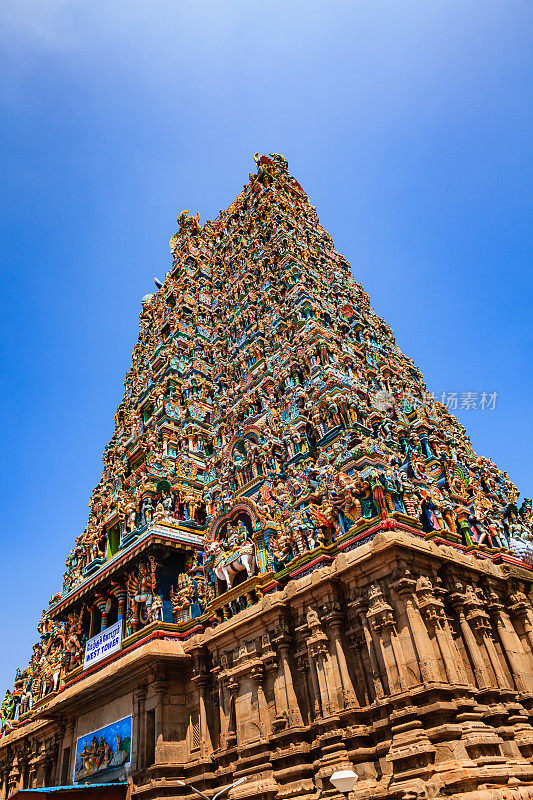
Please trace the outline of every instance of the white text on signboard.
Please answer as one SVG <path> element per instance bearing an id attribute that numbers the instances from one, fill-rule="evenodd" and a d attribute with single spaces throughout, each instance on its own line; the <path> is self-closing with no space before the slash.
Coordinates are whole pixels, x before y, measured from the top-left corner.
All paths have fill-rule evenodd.
<path id="1" fill-rule="evenodd" d="M 85 650 L 84 665 L 84 670 L 90 666 L 115 652 L 119 650 L 121 646 L 122 630 L 122 621 L 120 620 L 115 623 L 87 641 Z"/>

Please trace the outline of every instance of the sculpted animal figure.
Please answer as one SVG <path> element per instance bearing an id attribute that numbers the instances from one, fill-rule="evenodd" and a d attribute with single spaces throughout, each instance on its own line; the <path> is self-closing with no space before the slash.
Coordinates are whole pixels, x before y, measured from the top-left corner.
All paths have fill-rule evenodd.
<path id="1" fill-rule="evenodd" d="M 246 542 L 240 545 L 232 552 L 225 551 L 220 542 L 215 540 L 210 545 L 208 549 L 208 555 L 213 563 L 213 570 L 217 578 L 224 581 L 228 588 L 232 588 L 236 575 L 246 569 L 247 578 L 251 577 L 254 573 L 255 567 L 255 556 L 254 547 L 251 542 Z"/>

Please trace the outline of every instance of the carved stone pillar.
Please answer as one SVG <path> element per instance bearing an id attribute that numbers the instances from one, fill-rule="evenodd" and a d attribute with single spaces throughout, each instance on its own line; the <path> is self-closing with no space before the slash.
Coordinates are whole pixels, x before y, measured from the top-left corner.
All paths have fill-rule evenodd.
<path id="1" fill-rule="evenodd" d="M 41 788 L 45 787 L 46 781 L 47 764 L 46 763 L 46 748 L 43 742 L 36 752 L 33 765 L 34 769 L 34 773 L 32 786 L 36 788 Z"/>
<path id="2" fill-rule="evenodd" d="M 380 668 L 367 616 L 367 607 L 362 598 L 350 602 L 353 613 L 360 623 L 363 639 L 368 656 L 371 673 L 371 679 L 374 697 L 376 699 L 380 699 L 385 695 L 385 691 Z M 365 672 L 364 665 L 362 665 L 363 674 Z"/>
<path id="3" fill-rule="evenodd" d="M 16 756 L 13 762 L 12 767 L 9 773 L 8 782 L 8 790 L 7 795 L 8 797 L 16 791 L 19 787 L 20 772 L 18 760 Z"/>
<path id="4" fill-rule="evenodd" d="M 226 742 L 228 747 L 232 747 L 237 743 L 236 722 L 236 699 L 238 694 L 239 684 L 237 680 L 233 679 L 229 679 L 226 684 L 226 687 L 229 694 L 229 709 L 227 733 Z"/>
<path id="5" fill-rule="evenodd" d="M 208 756 L 213 750 L 212 741 L 208 723 L 206 699 L 209 680 L 209 673 L 207 665 L 207 654 L 204 652 L 198 652 L 195 657 L 193 679 L 198 687 L 199 699 L 199 719 L 202 756 Z"/>
<path id="6" fill-rule="evenodd" d="M 503 604 L 494 590 L 490 595 L 488 609 L 500 640 L 504 654 L 506 658 L 517 690 L 523 693 L 533 692 L 533 677 L 529 670 L 522 644 L 513 626 L 510 618 Z"/>
<path id="7" fill-rule="evenodd" d="M 18 765 L 20 774 L 19 777 L 19 784 L 18 788 L 21 789 L 28 788 L 29 780 L 28 782 L 29 774 L 29 760 L 26 753 L 18 757 Z"/>
<path id="8" fill-rule="evenodd" d="M 51 770 L 53 777 L 52 779 L 56 785 L 60 785 L 61 779 L 62 762 L 61 755 L 66 736 L 67 726 L 67 720 L 63 715 L 58 722 L 58 729 L 53 738 L 47 744 L 47 756 L 49 755 L 51 763 Z"/>
<path id="9" fill-rule="evenodd" d="M 341 693 L 340 703 L 339 704 L 341 708 L 349 706 L 358 705 L 357 699 L 349 673 L 341 637 L 341 626 L 343 622 L 343 615 L 337 603 L 335 603 L 333 607 L 324 617 L 326 624 L 326 630 L 331 632 L 330 639 L 333 662 L 336 664 Z"/>
<path id="10" fill-rule="evenodd" d="M 224 680 L 219 678 L 218 685 L 219 694 L 220 734 L 220 744 L 221 748 L 225 748 L 227 745 L 227 735 L 229 727 L 229 721 L 225 711 L 226 703 L 226 696 Z"/>
<path id="11" fill-rule="evenodd" d="M 509 598 L 511 602 L 510 611 L 522 622 L 531 653 L 533 656 L 533 609 L 529 600 L 526 594 L 520 587 L 516 587 Z"/>
<path id="12" fill-rule="evenodd" d="M 270 716 L 268 706 L 265 695 L 263 686 L 264 672 L 264 668 L 262 664 L 256 664 L 252 667 L 251 674 L 252 678 L 256 687 L 257 695 L 257 703 L 259 722 L 260 734 L 261 738 L 267 738 L 271 732 Z"/>
<path id="13" fill-rule="evenodd" d="M 478 619 L 474 626 L 484 644 L 497 682 L 498 688 L 503 689 L 511 689 L 509 682 L 502 665 L 493 641 L 491 628 L 489 619 L 485 620 Z"/>
<path id="14" fill-rule="evenodd" d="M 226 713 L 226 695 L 224 687 L 224 674 L 222 670 L 222 662 L 226 663 L 226 658 L 223 654 L 219 664 L 217 654 L 213 658 L 214 665 L 211 671 L 218 696 L 219 720 L 219 745 L 221 749 L 225 749 L 226 745 L 227 722 Z"/>
<path id="15" fill-rule="evenodd" d="M 27 741 L 28 766 L 27 769 L 27 788 L 32 788 L 36 787 L 36 776 L 38 764 L 39 750 L 37 740 L 33 739 Z"/>
<path id="16" fill-rule="evenodd" d="M 349 633 L 351 644 L 353 657 L 355 662 L 356 678 L 356 684 L 359 688 L 363 703 L 363 705 L 369 705 L 375 697 L 371 683 L 369 679 L 369 673 L 363 661 L 363 651 L 366 647 L 364 632 L 360 625 L 356 630 L 352 629 Z"/>
<path id="17" fill-rule="evenodd" d="M 164 739 L 164 696 L 168 690 L 168 684 L 166 680 L 166 671 L 164 665 L 158 663 L 152 670 L 152 679 L 153 683 L 152 687 L 156 700 L 154 719 L 154 731 L 156 760 L 157 762 L 157 751 Z"/>
<path id="18" fill-rule="evenodd" d="M 279 671 L 278 675 L 279 681 L 275 681 L 279 687 L 278 694 L 282 707 L 282 712 L 287 718 L 291 726 L 297 725 L 302 725 L 302 719 L 293 683 L 291 670 L 288 658 L 289 649 L 291 644 L 291 639 L 287 631 L 284 626 L 281 631 L 277 633 L 273 640 L 277 647 L 279 655 Z"/>
<path id="19" fill-rule="evenodd" d="M 330 693 L 326 673 L 326 662 L 328 655 L 328 638 L 323 630 L 317 613 L 315 609 L 309 609 L 307 615 L 307 625 L 310 631 L 310 635 L 307 640 L 307 645 L 310 663 L 312 666 L 312 680 L 316 681 L 314 689 L 320 699 L 320 703 L 322 716 L 329 716 L 335 710 Z"/>
<path id="20" fill-rule="evenodd" d="M 10 771 L 9 766 L 6 765 L 2 770 L 2 781 L 1 792 L 0 796 L 1 800 L 5 800 L 8 796 L 8 787 L 9 777 Z"/>
<path id="21" fill-rule="evenodd" d="M 466 610 L 464 604 L 465 597 L 463 592 L 460 587 L 456 584 L 455 589 L 450 596 L 450 603 L 456 615 L 463 640 L 470 658 L 472 668 L 477 686 L 481 689 L 487 689 L 490 685 L 489 677 L 475 636 L 466 617 Z"/>
<path id="22" fill-rule="evenodd" d="M 33 768 L 32 788 L 41 789 L 46 785 L 46 777 L 47 765 L 44 751 L 41 751 L 35 760 Z"/>
<path id="23" fill-rule="evenodd" d="M 467 685 L 467 681 L 460 656 L 454 642 L 447 620 L 443 602 L 433 594 L 433 587 L 429 578 L 422 576 L 418 579 L 416 591 L 419 610 L 429 630 L 433 631 L 439 648 L 448 680 L 452 684 L 460 684 Z"/>
<path id="24" fill-rule="evenodd" d="M 404 691 L 407 687 L 407 678 L 405 670 L 405 660 L 401 651 L 401 646 L 397 635 L 395 622 L 392 607 L 386 602 L 378 583 L 370 587 L 368 594 L 368 610 L 366 615 L 371 627 L 372 635 L 376 637 L 378 646 L 380 648 L 387 675 L 389 686 L 394 691 Z"/>
<path id="25" fill-rule="evenodd" d="M 421 682 L 439 681 L 440 677 L 438 665 L 433 647 L 416 601 L 416 581 L 412 576 L 409 570 L 405 570 L 403 574 L 391 586 L 397 593 L 404 603 L 412 639 L 419 666 Z"/>
<path id="26" fill-rule="evenodd" d="M 147 692 L 147 685 L 141 684 L 133 696 L 132 742 L 132 751 L 131 758 L 133 771 L 141 771 L 144 767 L 145 723 L 145 704 Z"/>
<path id="27" fill-rule="evenodd" d="M 205 678 L 197 681 L 197 683 L 199 694 L 199 713 L 201 745 L 202 756 L 207 756 L 212 752 L 213 748 L 208 724 L 206 708 L 206 703 L 207 679 Z"/>
<path id="28" fill-rule="evenodd" d="M 69 785 L 73 782 L 73 778 L 71 770 L 71 765 L 74 764 L 75 758 L 75 749 L 76 741 L 75 737 L 76 727 L 76 718 L 74 717 L 68 722 L 66 734 L 65 745 L 62 753 L 61 764 L 61 783 L 63 783 L 63 775 L 66 771 L 67 781 L 65 782 Z M 69 763 L 64 766 L 63 763 L 63 759 L 65 759 L 65 752 L 66 748 L 69 748 Z"/>
<path id="29" fill-rule="evenodd" d="M 309 718 L 308 723 L 320 716 L 319 694 L 315 694 L 312 684 L 310 664 L 308 655 L 301 655 L 297 660 L 297 669 L 301 679 L 301 683 L 303 687 L 305 700 Z"/>
<path id="30" fill-rule="evenodd" d="M 492 637 L 492 628 L 489 616 L 484 607 L 484 599 L 479 596 L 480 590 L 473 590 L 472 587 L 467 587 L 464 603 L 467 621 L 476 633 L 478 638 L 484 644 L 495 677 L 498 688 L 507 690 L 511 688 L 495 647 Z"/>
<path id="31" fill-rule="evenodd" d="M 271 643 L 268 632 L 262 636 L 262 653 L 261 658 L 270 683 L 271 680 L 273 684 L 273 719 L 272 726 L 274 730 L 279 730 L 284 728 L 288 723 L 288 719 L 283 713 L 283 704 L 280 696 L 278 656 Z"/>

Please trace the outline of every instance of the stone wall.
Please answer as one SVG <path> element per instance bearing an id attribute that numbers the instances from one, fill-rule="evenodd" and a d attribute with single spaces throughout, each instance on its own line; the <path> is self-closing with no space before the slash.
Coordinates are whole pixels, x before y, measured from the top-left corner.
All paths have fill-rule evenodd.
<path id="1" fill-rule="evenodd" d="M 81 682 L 77 693 L 46 710 L 48 720 L 35 721 L 1 740 L 0 763 L 3 778 L 1 799 L 23 785 L 43 785 L 46 769 L 57 783 L 61 774 L 61 755 L 67 746 L 74 752 L 76 736 L 132 712 L 133 734 L 131 796 L 145 799 L 187 796 L 176 780 L 190 782 L 208 793 L 244 775 L 249 779 L 233 793 L 235 797 L 310 798 L 336 796 L 327 778 L 338 768 L 353 768 L 359 775 L 353 798 L 469 797 L 526 797 L 533 782 L 533 613 L 529 572 L 462 553 L 398 531 L 388 531 L 287 585 L 212 629 L 181 642 L 168 640 L 154 655 L 129 668 L 130 689 L 114 693 L 112 675 L 99 678 L 110 685 L 104 697 L 96 692 L 98 673 L 91 677 L 91 690 Z"/>

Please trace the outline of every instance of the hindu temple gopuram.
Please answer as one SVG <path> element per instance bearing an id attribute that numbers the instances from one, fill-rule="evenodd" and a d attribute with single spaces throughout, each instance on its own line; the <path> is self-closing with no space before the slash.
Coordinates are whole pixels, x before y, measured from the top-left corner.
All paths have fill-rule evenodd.
<path id="1" fill-rule="evenodd" d="M 464 428 L 427 389 L 419 369 L 397 346 L 391 328 L 376 314 L 281 155 L 256 156 L 257 169 L 234 202 L 211 223 L 182 212 L 170 244 L 173 261 L 163 283 L 142 299 L 139 334 L 110 440 L 103 453 L 103 474 L 91 497 L 86 529 L 74 533 L 63 582 L 44 611 L 29 664 L 18 671 L 1 707 L 0 799 L 37 786 L 100 786 L 101 797 L 118 784 L 135 800 L 192 797 L 190 784 L 209 795 L 245 776 L 229 797 L 280 800 L 340 797 L 328 779 L 335 770 L 352 769 L 359 776 L 351 800 L 437 798 L 506 799 L 533 797 L 533 561 L 531 500 L 518 501 L 518 491 L 505 472 L 474 452 Z"/>

